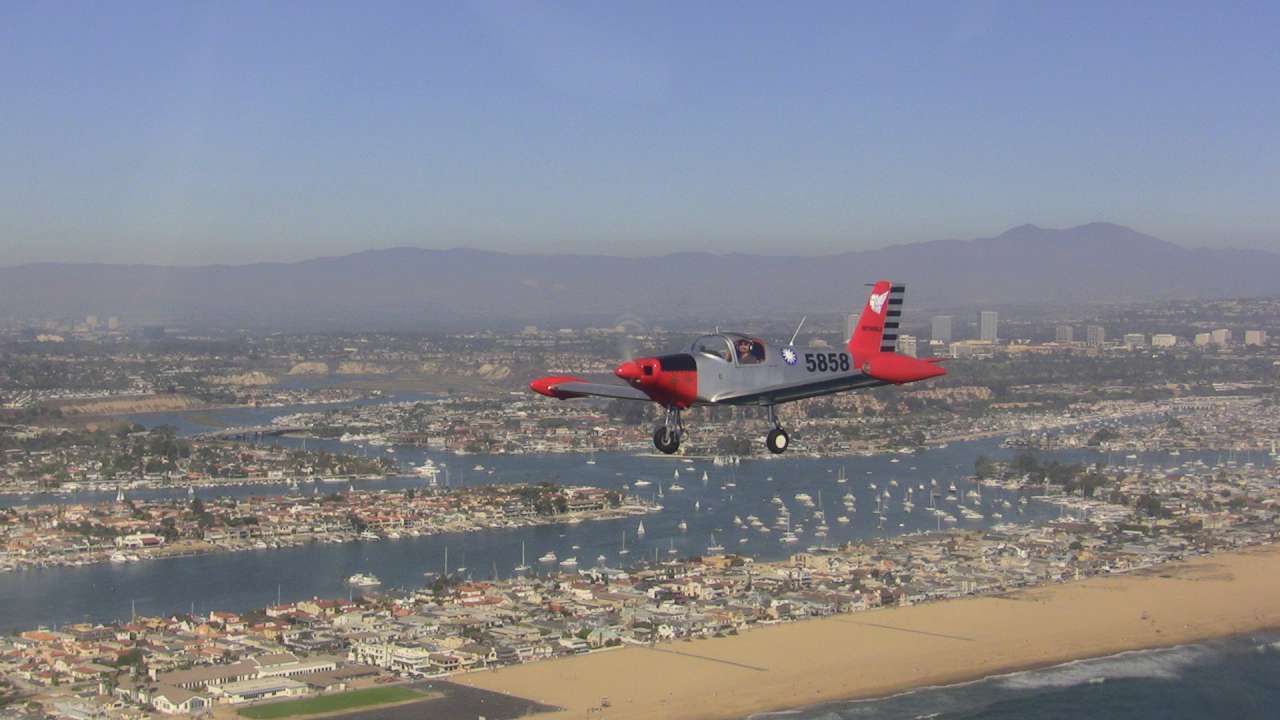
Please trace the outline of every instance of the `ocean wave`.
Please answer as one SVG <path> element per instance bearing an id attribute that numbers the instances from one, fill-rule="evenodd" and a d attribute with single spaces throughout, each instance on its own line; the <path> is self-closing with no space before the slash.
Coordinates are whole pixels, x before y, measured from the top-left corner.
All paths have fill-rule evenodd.
<path id="1" fill-rule="evenodd" d="M 1046 668 L 1018 672 L 993 678 L 1000 687 L 1021 690 L 1048 688 L 1062 688 L 1117 679 L 1141 678 L 1146 679 L 1177 679 L 1190 665 L 1203 660 L 1215 650 L 1202 645 L 1186 645 L 1162 649 L 1129 651 L 1109 656 L 1080 660 Z"/>

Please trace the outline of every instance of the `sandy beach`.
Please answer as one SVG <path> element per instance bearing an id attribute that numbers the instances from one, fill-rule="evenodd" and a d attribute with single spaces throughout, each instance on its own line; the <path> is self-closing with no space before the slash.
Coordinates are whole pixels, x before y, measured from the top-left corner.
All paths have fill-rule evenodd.
<path id="1" fill-rule="evenodd" d="M 1266 628 L 1280 627 L 1280 546 L 1272 545 L 1167 565 L 1142 572 L 1043 587 L 998 597 L 983 597 L 880 610 L 755 629 L 734 637 L 636 647 L 527 665 L 456 678 L 457 682 L 531 699 L 565 709 L 540 718 L 742 718 L 757 712 L 795 708 L 828 701 L 883 696 L 914 687 L 961 682 L 1001 673 L 1143 648 L 1166 646 Z M 611 706 L 600 709 L 605 697 Z"/>

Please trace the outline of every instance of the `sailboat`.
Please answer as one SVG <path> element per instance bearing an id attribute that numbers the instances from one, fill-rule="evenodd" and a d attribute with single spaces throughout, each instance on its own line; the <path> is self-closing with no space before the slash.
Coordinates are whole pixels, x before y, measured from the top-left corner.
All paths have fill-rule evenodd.
<path id="1" fill-rule="evenodd" d="M 667 552 L 672 555 L 676 554 L 677 551 L 674 547 L 674 540 L 673 537 L 670 541 L 670 546 Z"/>
<path id="2" fill-rule="evenodd" d="M 642 519 L 638 525 L 636 533 L 637 537 L 644 537 L 645 533 L 646 533 L 644 525 Z"/>
<path id="3" fill-rule="evenodd" d="M 531 567 L 526 563 L 525 552 L 525 542 L 522 540 L 521 547 L 521 563 L 513 569 L 515 572 L 520 573 L 527 572 Z"/>
<path id="4" fill-rule="evenodd" d="M 626 548 L 625 541 L 625 529 L 622 533 L 622 546 L 619 552 L 620 555 L 627 555 L 630 551 Z"/>
<path id="5" fill-rule="evenodd" d="M 836 481 L 839 484 L 843 484 L 847 483 L 848 478 L 845 472 L 845 467 L 842 465 L 839 470 Z"/>
<path id="6" fill-rule="evenodd" d="M 785 533 L 781 536 L 780 541 L 785 544 L 790 544 L 798 542 L 798 537 L 792 530 L 789 518 L 787 518 L 785 525 Z"/>
<path id="7" fill-rule="evenodd" d="M 719 553 L 723 552 L 725 548 L 717 543 L 713 533 L 710 533 L 710 543 L 705 550 L 710 553 Z"/>

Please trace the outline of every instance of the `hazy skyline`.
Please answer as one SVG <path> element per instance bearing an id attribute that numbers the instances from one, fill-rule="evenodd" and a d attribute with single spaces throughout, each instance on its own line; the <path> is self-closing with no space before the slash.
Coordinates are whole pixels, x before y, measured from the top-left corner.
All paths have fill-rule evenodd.
<path id="1" fill-rule="evenodd" d="M 768 4 L 528 4 L 472 2 L 454 5 L 194 4 L 11 4 L 0 10 L 1 82 L 6 97 L 0 142 L 0 265 L 49 260 L 188 263 L 294 260 L 393 246 L 650 255 L 688 249 L 776 254 L 818 254 L 953 237 L 992 236 L 1021 222 L 1063 228 L 1100 219 L 1120 223 L 1180 244 L 1280 249 L 1279 166 L 1275 161 L 1280 55 L 1272 36 L 1280 11 L 1269 3 L 1221 9 L 1197 3 L 1032 5 L 991 3 L 914 5 L 906 9 L 836 3 L 786 7 Z"/>

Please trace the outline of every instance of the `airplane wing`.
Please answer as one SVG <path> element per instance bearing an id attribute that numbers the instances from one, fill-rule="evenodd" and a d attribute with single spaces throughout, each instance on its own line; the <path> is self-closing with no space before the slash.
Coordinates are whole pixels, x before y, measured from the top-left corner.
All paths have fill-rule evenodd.
<path id="1" fill-rule="evenodd" d="M 571 377 L 553 377 L 540 378 L 530 383 L 530 388 L 540 394 L 561 399 L 568 399 L 589 396 L 646 401 L 653 400 L 647 394 L 630 386 L 589 382 Z"/>
<path id="2" fill-rule="evenodd" d="M 731 405 L 781 403 L 863 388 L 874 387 L 889 383 L 862 373 L 852 373 L 817 382 L 787 383 L 746 391 L 726 393 L 712 398 L 714 403 Z"/>

